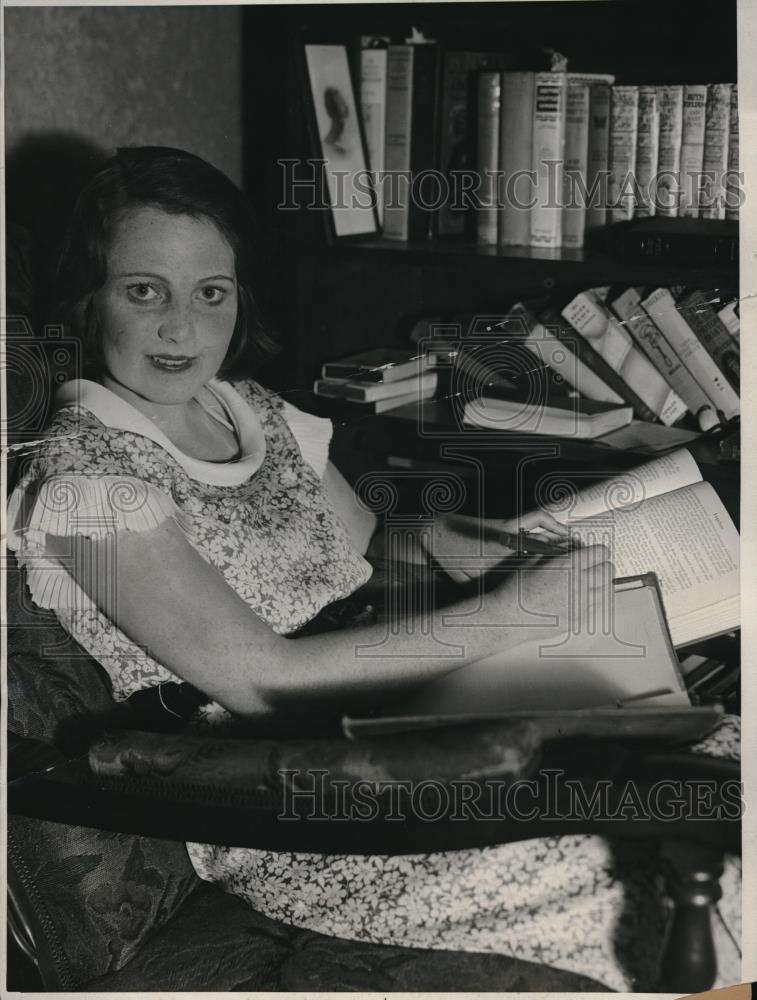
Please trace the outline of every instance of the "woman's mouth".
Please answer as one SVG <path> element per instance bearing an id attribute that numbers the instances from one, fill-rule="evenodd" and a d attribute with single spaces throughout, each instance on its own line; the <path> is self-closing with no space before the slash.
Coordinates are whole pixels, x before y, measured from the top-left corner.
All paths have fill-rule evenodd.
<path id="1" fill-rule="evenodd" d="M 163 372 L 178 373 L 186 371 L 194 364 L 196 358 L 191 356 L 155 355 L 148 355 L 148 359 L 154 367 Z"/>

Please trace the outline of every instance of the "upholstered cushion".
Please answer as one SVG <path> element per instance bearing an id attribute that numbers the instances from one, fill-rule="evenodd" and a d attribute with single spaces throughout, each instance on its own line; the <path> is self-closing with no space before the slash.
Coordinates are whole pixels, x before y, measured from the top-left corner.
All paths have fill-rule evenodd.
<path id="1" fill-rule="evenodd" d="M 90 979 L 118 969 L 137 954 L 149 932 L 164 925 L 198 883 L 183 844 L 10 816 L 8 824 L 10 883 L 27 916 L 31 913 L 36 940 L 43 933 L 47 984 L 67 991 L 83 987 Z"/>
<path id="2" fill-rule="evenodd" d="M 154 936 L 128 965 L 87 985 L 89 990 L 100 992 L 145 990 L 150 991 L 537 991 L 605 992 L 607 988 L 585 977 L 499 955 L 422 950 L 352 942 L 294 928 L 270 920 L 214 886 L 203 884 L 195 891 L 167 926 Z"/>

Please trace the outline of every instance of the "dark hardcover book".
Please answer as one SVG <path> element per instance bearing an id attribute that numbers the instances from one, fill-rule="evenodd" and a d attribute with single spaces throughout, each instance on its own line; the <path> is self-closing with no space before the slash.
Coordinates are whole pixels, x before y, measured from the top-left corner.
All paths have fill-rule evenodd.
<path id="1" fill-rule="evenodd" d="M 448 180 L 450 189 L 450 200 L 442 205 L 437 215 L 437 235 L 447 237 L 464 235 L 466 213 L 462 198 L 455 199 L 456 184 L 461 190 L 461 183 L 455 179 L 456 173 L 472 169 L 474 164 L 471 154 L 471 142 L 475 134 L 475 120 L 478 73 L 483 70 L 506 70 L 511 62 L 510 54 L 490 52 L 447 51 L 444 56 L 440 85 L 439 161 L 438 167 Z"/>
<path id="2" fill-rule="evenodd" d="M 683 297 L 676 303 L 676 307 L 725 376 L 735 391 L 739 393 L 740 379 L 740 352 L 738 346 L 719 317 L 710 301 L 711 297 L 700 290 L 696 290 Z"/>
<path id="3" fill-rule="evenodd" d="M 431 175 L 438 163 L 438 129 L 439 51 L 437 44 L 390 45 L 388 52 L 387 103 L 385 169 L 390 175 L 384 185 L 384 234 L 386 238 L 404 240 L 428 240 L 433 235 L 434 219 L 439 207 L 439 185 Z"/>
<path id="4" fill-rule="evenodd" d="M 676 219 L 658 219 L 654 217 L 613 227 L 609 235 L 611 252 L 620 259 L 629 262 L 665 262 L 673 264 L 708 265 L 726 266 L 738 264 L 739 256 L 738 222 L 726 220 L 703 220 L 685 217 Z"/>
<path id="5" fill-rule="evenodd" d="M 540 313 L 539 319 L 546 329 L 552 332 L 590 369 L 611 389 L 632 408 L 636 417 L 645 421 L 656 422 L 657 418 L 654 413 L 627 384 L 623 378 L 599 355 L 585 338 L 575 330 L 560 314 L 557 310 L 550 307 Z M 580 384 L 576 388 L 581 391 Z"/>

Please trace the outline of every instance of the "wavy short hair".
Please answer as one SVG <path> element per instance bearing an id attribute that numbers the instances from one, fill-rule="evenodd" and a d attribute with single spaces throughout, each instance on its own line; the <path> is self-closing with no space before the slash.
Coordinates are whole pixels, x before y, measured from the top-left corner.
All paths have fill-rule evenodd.
<path id="1" fill-rule="evenodd" d="M 238 292 L 238 312 L 234 331 L 219 377 L 230 378 L 249 373 L 249 368 L 277 354 L 279 347 L 264 323 L 253 292 L 253 281 L 264 252 L 248 200 L 226 175 L 196 155 L 177 149 L 153 146 L 120 148 L 93 176 L 78 197 L 65 236 L 56 274 L 58 317 L 82 343 L 85 371 L 99 374 L 103 368 L 102 333 L 93 299 L 107 279 L 107 255 L 119 224 L 129 212 L 146 207 L 212 222 L 230 245 L 234 255 Z"/>

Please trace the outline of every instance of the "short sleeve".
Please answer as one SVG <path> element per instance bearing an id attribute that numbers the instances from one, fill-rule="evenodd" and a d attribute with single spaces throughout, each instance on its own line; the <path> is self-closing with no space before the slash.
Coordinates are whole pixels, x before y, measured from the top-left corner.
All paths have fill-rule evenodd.
<path id="1" fill-rule="evenodd" d="M 333 426 L 330 420 L 309 414 L 299 409 L 287 401 L 283 401 L 283 415 L 292 433 L 296 440 L 303 458 L 315 471 L 321 480 L 325 472 L 329 454 L 329 448 L 333 432 Z"/>
<path id="2" fill-rule="evenodd" d="M 51 476 L 40 483 L 20 484 L 10 497 L 8 508 L 8 547 L 17 554 L 19 563 L 24 567 L 31 596 L 38 606 L 52 609 L 81 610 L 89 606 L 90 602 L 61 561 L 48 557 L 46 536 L 100 538 L 126 531 L 144 532 L 172 518 L 187 535 L 190 531 L 189 520 L 169 496 L 136 477 L 121 475 L 95 476 L 68 474 Z"/>

